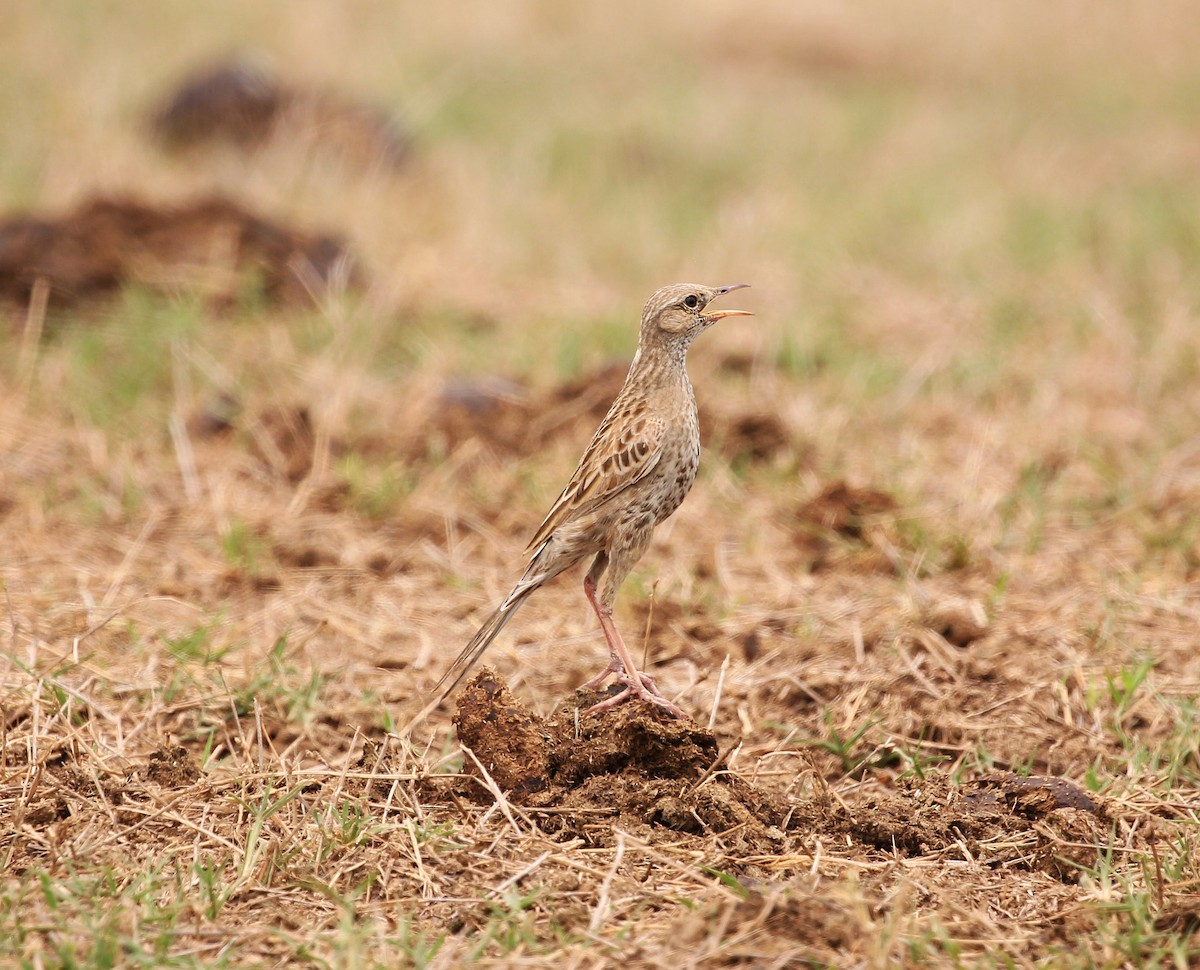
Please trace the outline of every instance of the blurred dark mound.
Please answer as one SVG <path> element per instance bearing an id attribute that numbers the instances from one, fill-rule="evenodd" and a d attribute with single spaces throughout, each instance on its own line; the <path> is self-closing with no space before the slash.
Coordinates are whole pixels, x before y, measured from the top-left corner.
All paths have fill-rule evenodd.
<path id="1" fill-rule="evenodd" d="M 226 197 L 208 197 L 174 206 L 157 206 L 129 198 L 96 197 L 58 219 L 23 216 L 0 220 L 0 299 L 27 303 L 37 279 L 49 284 L 51 305 L 63 307 L 110 294 L 127 283 L 163 290 L 194 290 L 223 305 L 249 295 L 274 303 L 307 303 L 332 283 L 359 284 L 346 245 L 335 235 L 307 232 L 257 216 Z"/>
<path id="2" fill-rule="evenodd" d="M 251 61 L 233 58 L 198 70 L 184 78 L 162 101 L 148 122 L 153 136 L 168 149 L 181 150 L 227 145 L 250 153 L 272 142 L 307 151 L 317 151 L 357 165 L 396 169 L 404 163 L 411 151 L 411 139 L 388 113 L 375 105 L 329 90 L 288 86 Z"/>

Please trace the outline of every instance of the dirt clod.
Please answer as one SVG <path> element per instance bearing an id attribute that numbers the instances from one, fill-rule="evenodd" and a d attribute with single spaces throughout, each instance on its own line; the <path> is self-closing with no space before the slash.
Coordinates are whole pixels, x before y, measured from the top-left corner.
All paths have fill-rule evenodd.
<path id="1" fill-rule="evenodd" d="M 542 808 L 559 807 L 590 813 L 603 808 L 632 822 L 690 833 L 721 832 L 742 826 L 746 837 L 770 843 L 783 837 L 778 827 L 785 810 L 777 800 L 734 775 L 709 771 L 718 757 L 717 738 L 691 721 L 677 720 L 650 706 L 633 702 L 591 715 L 585 710 L 606 695 L 582 690 L 543 720 L 521 705 L 491 668 L 485 667 L 462 690 L 455 719 L 459 737 L 514 802 Z M 583 825 L 569 814 L 556 817 L 562 826 Z M 586 836 L 593 841 L 605 838 L 603 832 L 589 831 Z M 478 769 L 468 762 L 467 771 L 478 775 Z"/>
<path id="2" fill-rule="evenodd" d="M 764 461 L 792 450 L 795 445 L 791 431 L 775 413 L 765 412 L 748 412 L 730 417 L 714 416 L 713 426 L 721 441 L 721 452 L 729 460 Z"/>
<path id="3" fill-rule="evenodd" d="M 180 744 L 162 748 L 150 754 L 146 775 L 147 779 L 166 788 L 186 787 L 198 779 L 201 773 L 190 752 Z"/>
<path id="4" fill-rule="evenodd" d="M 942 600 L 933 604 L 925 610 L 922 618 L 925 625 L 939 634 L 948 642 L 957 647 L 964 648 L 985 635 L 989 624 L 983 605 L 979 601 L 962 598 Z"/>
<path id="5" fill-rule="evenodd" d="M 449 451 L 468 439 L 477 438 L 488 442 L 489 446 L 497 450 L 520 453 L 527 451 L 530 427 L 534 411 L 522 388 L 514 383 L 497 377 L 477 380 L 458 380 L 447 382 L 439 397 L 431 429 Z M 428 442 L 422 438 L 420 447 L 427 447 Z"/>
<path id="6" fill-rule="evenodd" d="M 796 514 L 799 522 L 823 530 L 831 531 L 847 538 L 860 539 L 871 520 L 896 510 L 899 506 L 895 498 L 887 493 L 876 489 L 853 486 L 841 479 L 826 485 L 818 495 L 801 505 Z"/>
<path id="7" fill-rule="evenodd" d="M 1106 817 L 1102 805 L 1091 795 L 1065 779 L 1039 776 L 1021 776 L 1005 772 L 983 777 L 965 790 L 964 802 L 982 808 L 1003 804 L 1008 810 L 1032 819 L 1042 818 L 1056 809 L 1078 809 L 1102 818 Z"/>
<path id="8" fill-rule="evenodd" d="M 641 704 L 624 704 L 612 710 L 589 715 L 581 712 L 608 696 L 602 693 L 580 691 L 555 711 L 547 724 L 554 742 L 550 757 L 555 779 L 565 785 L 572 786 L 591 776 L 630 772 L 646 778 L 687 779 L 701 776 L 716 758 L 719 749 L 715 737 L 690 721 L 676 720 L 654 708 Z"/>
<path id="9" fill-rule="evenodd" d="M 165 147 L 177 150 L 224 144 L 247 152 L 278 140 L 292 149 L 316 150 L 364 165 L 398 168 L 407 160 L 411 150 L 411 138 L 385 110 L 373 104 L 332 90 L 298 86 L 286 83 L 252 60 L 238 57 L 203 67 L 183 78 L 154 111 L 148 124 L 152 133 Z"/>
<path id="10" fill-rule="evenodd" d="M 524 795 L 544 790 L 550 782 L 548 738 L 545 724 L 516 700 L 507 686 L 490 667 L 484 667 L 461 693 L 454 721 L 461 743 L 468 747 L 498 786 L 519 802 Z M 478 774 L 478 767 L 469 760 L 465 770 Z"/>
<path id="11" fill-rule="evenodd" d="M 16 216 L 0 221 L 0 297 L 25 307 L 38 279 L 48 283 L 50 307 L 61 308 L 111 294 L 127 283 L 168 291 L 187 286 L 209 296 L 218 305 L 230 303 L 250 287 L 269 302 L 292 304 L 311 303 L 314 291 L 332 283 L 350 259 L 344 243 L 332 234 L 306 232 L 262 217 L 227 198 L 215 196 L 163 207 L 130 197 L 100 197 L 84 201 L 74 210 L 60 217 Z M 359 282 L 352 274 L 346 282 Z"/>
<path id="12" fill-rule="evenodd" d="M 939 775 L 903 782 L 893 791 L 877 791 L 850 807 L 832 804 L 820 798 L 795 807 L 788 827 L 845 837 L 882 851 L 912 857 L 967 852 L 988 866 L 1006 866 L 1045 873 L 1063 882 L 1075 882 L 1082 868 L 1095 864 L 1098 850 L 1107 840 L 1108 819 L 1099 803 L 1065 780 L 996 773 L 958 788 Z"/>

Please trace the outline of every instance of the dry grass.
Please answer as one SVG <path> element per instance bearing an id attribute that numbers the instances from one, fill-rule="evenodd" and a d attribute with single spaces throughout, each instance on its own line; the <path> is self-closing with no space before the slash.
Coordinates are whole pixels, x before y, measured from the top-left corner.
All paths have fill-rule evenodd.
<path id="1" fill-rule="evenodd" d="M 374 283 L 303 313 L 251 302 L 218 311 L 186 292 L 128 291 L 110 303 L 63 313 L 13 308 L 0 339 L 0 572 L 5 602 L 0 663 L 0 963 L 28 966 L 604 966 L 1191 966 L 1200 956 L 1199 798 L 1200 323 L 1196 20 L 1189 5 L 1036 4 L 693 5 L 685 18 L 627 3 L 574 12 L 542 4 L 470 5 L 469 15 L 376 3 L 105 7 L 58 0 L 11 13 L 0 46 L 0 112 L 9 140 L 0 162 L 0 201 L 61 213 L 95 192 L 136 190 L 162 202 L 219 188 L 276 217 L 345 233 Z M 724 828 L 684 799 L 697 821 L 630 808 L 657 779 L 614 775 L 610 804 L 581 787 L 549 805 L 506 793 L 458 742 L 446 711 L 400 737 L 436 677 L 519 571 L 520 551 L 605 407 L 645 295 L 675 278 L 750 282 L 755 319 L 709 333 L 692 357 L 709 442 L 700 482 L 623 592 L 618 621 L 648 635 L 655 673 L 718 741 L 724 759 L 695 786 L 754 793 L 759 814 Z M 405 111 L 416 136 L 415 161 L 398 176 L 269 145 L 257 155 L 162 156 L 140 129 L 139 115 L 196 58 L 250 44 L 309 84 L 337 84 Z M 488 657 L 535 718 L 551 710 L 604 656 L 582 597 L 569 580 L 541 592 Z M 1059 778 L 1096 800 L 1097 812 L 1030 802 L 1002 772 Z M 228 431 L 202 420 L 234 400 L 239 409 Z"/>

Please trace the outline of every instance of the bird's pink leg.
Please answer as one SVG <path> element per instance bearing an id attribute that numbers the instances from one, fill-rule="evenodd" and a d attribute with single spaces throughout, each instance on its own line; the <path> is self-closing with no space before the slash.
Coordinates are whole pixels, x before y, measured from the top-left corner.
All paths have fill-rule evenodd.
<path id="1" fill-rule="evenodd" d="M 595 689 L 611 674 L 616 674 L 619 682 L 625 684 L 625 690 L 589 708 L 585 714 L 614 707 L 634 696 L 659 707 L 678 718 L 686 717 L 684 712 L 669 700 L 658 690 L 653 677 L 638 671 L 630 653 L 612 619 L 612 610 L 597 601 L 595 581 L 589 575 L 584 582 L 585 593 L 597 616 L 610 650 L 610 661 L 608 667 L 597 676 L 583 685 L 585 689 Z"/>

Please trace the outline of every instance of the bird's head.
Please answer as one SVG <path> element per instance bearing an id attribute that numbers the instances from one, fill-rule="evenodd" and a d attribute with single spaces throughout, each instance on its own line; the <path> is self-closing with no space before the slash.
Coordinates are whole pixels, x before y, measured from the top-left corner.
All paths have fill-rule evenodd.
<path id="1" fill-rule="evenodd" d="M 753 315 L 748 311 L 736 309 L 709 310 L 709 304 L 724 294 L 750 285 L 742 283 L 714 287 L 689 283 L 666 285 L 654 293 L 644 307 L 641 326 L 642 342 L 649 340 L 671 344 L 681 344 L 685 350 L 698 334 L 724 317 Z"/>

